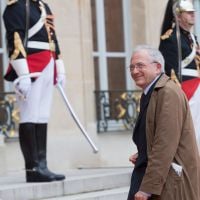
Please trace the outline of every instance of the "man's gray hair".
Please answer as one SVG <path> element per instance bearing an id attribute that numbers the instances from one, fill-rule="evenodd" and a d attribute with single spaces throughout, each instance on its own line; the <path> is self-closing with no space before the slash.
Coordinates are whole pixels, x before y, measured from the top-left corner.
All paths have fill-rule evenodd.
<path id="1" fill-rule="evenodd" d="M 163 56 L 160 51 L 156 48 L 153 47 L 149 45 L 139 45 L 135 47 L 132 54 L 133 55 L 138 52 L 140 51 L 144 51 L 143 50 L 147 52 L 154 62 L 156 62 L 160 64 L 161 66 L 161 71 L 164 72 L 165 72 L 164 68 L 165 62 Z"/>

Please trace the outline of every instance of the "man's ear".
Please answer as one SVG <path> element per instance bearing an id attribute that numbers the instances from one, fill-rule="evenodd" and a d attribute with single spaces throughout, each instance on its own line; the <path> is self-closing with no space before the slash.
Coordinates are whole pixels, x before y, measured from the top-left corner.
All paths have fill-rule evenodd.
<path id="1" fill-rule="evenodd" d="M 161 64 L 159 63 L 157 63 L 158 68 L 161 68 Z"/>
<path id="2" fill-rule="evenodd" d="M 157 70 L 159 71 L 160 74 L 160 72 L 162 67 L 160 63 L 156 63 Z"/>

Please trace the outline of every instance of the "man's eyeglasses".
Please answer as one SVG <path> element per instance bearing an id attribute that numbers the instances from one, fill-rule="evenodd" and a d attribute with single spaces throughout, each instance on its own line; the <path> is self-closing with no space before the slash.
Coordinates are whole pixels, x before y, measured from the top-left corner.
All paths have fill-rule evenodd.
<path id="1" fill-rule="evenodd" d="M 130 72 L 134 71 L 134 69 L 138 69 L 136 70 L 141 71 L 145 68 L 150 64 L 156 63 L 158 62 L 154 61 L 148 64 L 140 63 L 136 63 L 135 65 L 131 64 L 128 68 L 129 68 Z"/>

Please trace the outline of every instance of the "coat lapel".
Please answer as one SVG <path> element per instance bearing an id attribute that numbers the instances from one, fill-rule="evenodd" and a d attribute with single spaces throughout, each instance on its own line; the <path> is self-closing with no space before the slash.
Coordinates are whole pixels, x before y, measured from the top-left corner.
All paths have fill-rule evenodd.
<path id="1" fill-rule="evenodd" d="M 145 112 L 146 107 L 147 108 L 150 98 L 148 95 L 149 95 L 148 93 L 147 96 L 146 94 L 144 100 L 144 104 L 145 105 L 141 106 L 139 115 L 136 122 L 134 130 L 135 133 L 135 129 L 136 130 L 139 123 L 142 117 Z M 152 87 L 149 92 L 151 93 L 149 94 L 151 95 L 153 88 L 159 88 L 164 86 L 166 82 L 169 78 L 169 77 L 164 74 L 160 76 L 160 77 Z"/>
<path id="2" fill-rule="evenodd" d="M 143 107 L 142 105 L 141 108 L 139 109 L 141 109 L 136 122 L 134 130 L 136 130 L 139 123 L 142 117 L 145 112 L 145 110 L 148 104 L 148 101 L 144 99 Z M 146 96 L 145 98 L 147 98 Z"/>

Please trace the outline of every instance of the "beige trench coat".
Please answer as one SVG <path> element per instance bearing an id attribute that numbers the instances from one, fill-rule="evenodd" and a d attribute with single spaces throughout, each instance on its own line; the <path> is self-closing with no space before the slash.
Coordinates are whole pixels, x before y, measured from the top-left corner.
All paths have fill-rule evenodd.
<path id="1" fill-rule="evenodd" d="M 141 186 L 139 190 L 153 194 L 152 199 L 159 200 L 200 200 L 200 159 L 196 142 L 194 130 L 188 102 L 182 90 L 172 81 L 165 74 L 160 79 L 156 84 L 150 100 L 147 112 L 146 127 L 147 148 L 148 160 L 148 165 Z M 180 177 L 171 166 L 172 161 L 182 166 L 183 170 Z"/>

